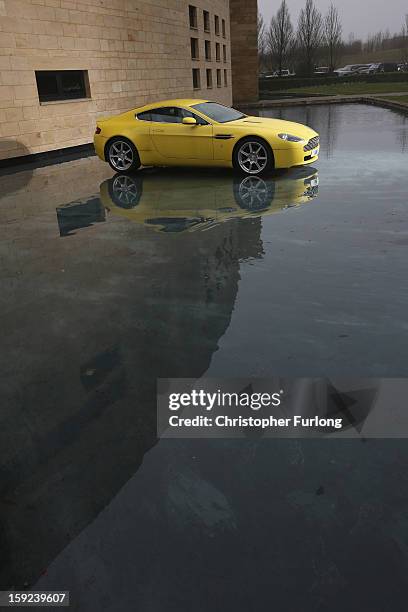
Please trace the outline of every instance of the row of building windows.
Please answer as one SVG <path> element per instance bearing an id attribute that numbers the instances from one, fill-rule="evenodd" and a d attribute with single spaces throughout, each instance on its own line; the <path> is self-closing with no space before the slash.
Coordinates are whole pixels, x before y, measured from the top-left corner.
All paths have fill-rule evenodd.
<path id="1" fill-rule="evenodd" d="M 200 60 L 199 38 L 191 38 L 191 58 L 194 60 Z M 205 61 L 212 61 L 211 40 L 205 40 L 204 45 Z M 215 48 L 216 53 L 215 55 L 217 63 L 221 61 L 221 44 L 216 41 Z M 223 61 L 227 63 L 227 48 L 224 43 L 222 46 L 223 57 Z"/>
<path id="2" fill-rule="evenodd" d="M 87 71 L 71 71 L 41 71 L 35 72 L 39 97 L 40 102 L 54 101 L 90 97 L 89 80 Z M 228 73 L 227 69 L 216 69 L 216 87 L 228 87 Z M 193 89 L 201 89 L 201 72 L 199 68 L 192 68 Z M 213 69 L 206 67 L 205 72 L 206 88 L 213 88 Z"/>
<path id="3" fill-rule="evenodd" d="M 216 86 L 219 88 L 223 86 L 226 87 L 228 86 L 228 75 L 227 70 L 216 69 Z M 201 71 L 197 68 L 192 68 L 193 88 L 195 89 L 201 89 Z M 210 67 L 205 70 L 206 76 L 206 87 L 209 89 L 213 87 L 213 71 Z M 222 77 L 223 79 L 223 85 L 222 82 Z"/>
<path id="4" fill-rule="evenodd" d="M 191 29 L 198 29 L 198 11 L 197 6 L 189 5 L 189 23 Z M 205 32 L 211 32 L 211 21 L 210 14 L 207 10 L 203 10 L 203 28 Z M 214 15 L 214 29 L 215 35 L 220 36 L 220 19 L 218 15 Z M 221 31 L 224 38 L 226 37 L 226 24 L 225 19 L 221 19 Z"/>

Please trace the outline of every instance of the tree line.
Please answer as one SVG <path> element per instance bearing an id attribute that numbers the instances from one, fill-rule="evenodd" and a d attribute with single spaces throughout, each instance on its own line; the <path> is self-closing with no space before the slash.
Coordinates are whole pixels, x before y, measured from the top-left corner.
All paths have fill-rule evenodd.
<path id="1" fill-rule="evenodd" d="M 408 14 L 405 19 L 401 32 L 392 36 L 387 31 L 368 36 L 367 41 L 355 40 L 353 33 L 349 37 L 348 43 L 343 40 L 343 29 L 339 12 L 336 6 L 332 2 L 325 16 L 318 10 L 313 0 L 306 0 L 305 5 L 300 12 L 296 29 L 293 25 L 288 5 L 286 0 L 282 0 L 277 13 L 273 16 L 269 25 L 265 24 L 262 14 L 258 18 L 258 44 L 261 69 L 273 69 L 280 72 L 286 68 L 296 69 L 297 74 L 312 75 L 318 63 L 322 60 L 332 72 L 338 66 L 342 56 L 353 53 L 363 53 L 390 48 L 397 48 L 402 50 L 402 55 L 405 56 L 408 49 Z M 402 62 L 407 60 L 401 56 Z"/>

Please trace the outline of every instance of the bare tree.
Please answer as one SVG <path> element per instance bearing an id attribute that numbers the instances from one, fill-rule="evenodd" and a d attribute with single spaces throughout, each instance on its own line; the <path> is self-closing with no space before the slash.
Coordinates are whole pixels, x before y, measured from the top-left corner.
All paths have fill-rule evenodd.
<path id="1" fill-rule="evenodd" d="M 282 0 L 280 7 L 274 17 L 272 17 L 269 29 L 267 35 L 267 46 L 274 62 L 278 68 L 279 74 L 280 74 L 287 59 L 294 41 L 294 32 L 286 0 Z"/>
<path id="2" fill-rule="evenodd" d="M 258 40 L 258 53 L 259 67 L 261 67 L 264 62 L 264 60 L 266 53 L 266 30 L 264 20 L 262 14 L 258 12 L 257 24 Z"/>
<path id="3" fill-rule="evenodd" d="M 300 12 L 298 24 L 297 36 L 299 49 L 302 54 L 304 70 L 310 76 L 313 72 L 318 52 L 323 40 L 323 22 L 322 15 L 315 6 L 313 0 L 306 0 L 306 5 Z"/>
<path id="4" fill-rule="evenodd" d="M 405 23 L 403 24 L 402 31 L 401 36 L 402 34 L 402 58 L 403 62 L 408 62 L 408 12 L 405 16 Z"/>
<path id="5" fill-rule="evenodd" d="M 329 65 L 330 71 L 333 71 L 339 58 L 340 51 L 342 44 L 342 26 L 338 10 L 333 3 L 331 4 L 328 12 L 325 18 L 324 25 L 324 38 L 327 46 Z"/>
<path id="6" fill-rule="evenodd" d="M 369 34 L 366 41 L 363 45 L 363 52 L 369 52 L 378 51 L 383 49 L 385 45 L 385 41 L 390 38 L 390 34 L 385 34 L 381 31 L 380 31 L 373 34 Z"/>

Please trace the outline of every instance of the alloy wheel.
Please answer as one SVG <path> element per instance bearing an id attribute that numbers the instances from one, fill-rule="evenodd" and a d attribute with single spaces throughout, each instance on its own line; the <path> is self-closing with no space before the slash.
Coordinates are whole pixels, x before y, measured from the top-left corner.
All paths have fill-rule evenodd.
<path id="1" fill-rule="evenodd" d="M 122 171 L 127 170 L 132 166 L 134 157 L 133 151 L 131 146 L 125 141 L 116 141 L 109 147 L 109 158 L 113 166 L 118 170 Z"/>
<path id="2" fill-rule="evenodd" d="M 248 174 L 258 174 L 264 170 L 268 163 L 268 154 L 264 145 L 256 141 L 248 141 L 241 146 L 238 152 L 238 163 L 242 170 Z"/>
<path id="3" fill-rule="evenodd" d="M 137 201 L 139 193 L 138 187 L 135 181 L 131 177 L 124 175 L 119 175 L 114 179 L 112 187 L 113 192 L 118 202 L 126 206 L 132 205 Z"/>
<path id="4" fill-rule="evenodd" d="M 239 196 L 245 209 L 253 209 L 257 210 L 267 205 L 267 200 L 268 190 L 265 181 L 258 177 L 252 176 L 244 179 L 239 186 Z"/>

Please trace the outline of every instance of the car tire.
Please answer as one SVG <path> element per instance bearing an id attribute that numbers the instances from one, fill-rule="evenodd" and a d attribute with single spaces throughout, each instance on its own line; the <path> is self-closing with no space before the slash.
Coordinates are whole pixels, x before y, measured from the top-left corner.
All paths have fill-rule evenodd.
<path id="1" fill-rule="evenodd" d="M 118 173 L 125 173 L 137 170 L 141 166 L 139 155 L 135 146 L 131 141 L 123 137 L 115 137 L 108 142 L 106 146 L 106 159 L 113 170 Z"/>
<path id="2" fill-rule="evenodd" d="M 249 175 L 242 177 L 236 177 L 233 184 L 234 197 L 237 204 L 240 209 L 252 212 L 264 211 L 271 206 L 275 192 L 275 181 L 261 178 L 255 175 Z"/>
<path id="3" fill-rule="evenodd" d="M 138 206 L 143 193 L 143 173 L 138 173 L 135 175 L 129 175 L 122 173 L 118 173 L 109 180 L 108 185 L 109 195 L 114 205 L 123 209 L 132 209 Z"/>
<path id="4" fill-rule="evenodd" d="M 262 174 L 271 170 L 274 168 L 274 159 L 272 150 L 268 143 L 262 139 L 257 137 L 246 137 L 238 142 L 234 149 L 233 156 L 233 165 L 236 170 L 249 176 L 254 176 Z"/>

